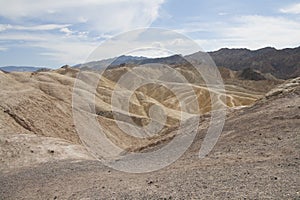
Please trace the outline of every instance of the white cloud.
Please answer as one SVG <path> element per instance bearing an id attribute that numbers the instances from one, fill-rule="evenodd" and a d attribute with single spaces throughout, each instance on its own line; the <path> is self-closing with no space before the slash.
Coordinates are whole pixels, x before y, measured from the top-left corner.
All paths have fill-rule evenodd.
<path id="1" fill-rule="evenodd" d="M 73 34 L 74 32 L 69 29 L 70 28 L 65 27 L 63 28 L 61 28 L 60 31 L 61 32 L 65 33 L 68 37 L 69 36 Z"/>
<path id="2" fill-rule="evenodd" d="M 300 14 L 300 3 L 295 4 L 291 5 L 290 5 L 281 9 L 280 8 L 280 12 L 290 14 Z"/>
<path id="3" fill-rule="evenodd" d="M 45 14 L 45 9 L 49 14 L 61 12 L 63 8 L 64 9 L 72 8 L 72 9 L 76 8 L 80 8 L 84 10 L 84 8 L 89 7 L 99 7 L 119 3 L 124 3 L 122 2 L 128 3 L 132 2 L 133 4 L 141 2 L 148 2 L 143 0 L 101 0 L 102 1 L 96 0 L 84 0 L 86 1 L 78 0 L 59 0 L 61 1 L 45 0 L 40 1 L 32 0 L 9 0 L 11 1 L 4 0 L 0 0 L 1 7 L 0 10 L 1 15 L 10 18 L 15 18 L 31 16 L 36 16 L 41 14 Z M 82 10 L 77 10 L 77 14 L 81 13 Z"/>
<path id="4" fill-rule="evenodd" d="M 17 46 L 22 47 L 36 47 L 44 50 L 40 50 L 40 55 L 47 56 L 46 58 L 49 60 L 53 60 L 59 62 L 57 63 L 72 64 L 81 63 L 85 61 L 88 56 L 99 44 L 96 42 L 84 41 L 80 36 L 76 35 L 69 35 L 65 36 L 46 33 L 32 33 L 28 34 L 22 33 L 13 33 L 15 34 L 4 35 L 0 35 L 0 41 L 12 41 L 11 47 L 13 48 Z M 0 51 L 8 50 L 6 48 L 1 48 L 0 46 Z M 16 43 L 13 41 L 17 41 Z"/>
<path id="5" fill-rule="evenodd" d="M 225 12 L 224 12 L 219 12 L 218 15 L 220 16 L 224 16 L 229 14 Z"/>
<path id="6" fill-rule="evenodd" d="M 0 32 L 2 31 L 11 30 L 28 31 L 47 31 L 51 30 L 67 28 L 71 24 L 47 24 L 31 26 L 22 26 L 18 25 L 4 24 L 0 24 Z"/>
<path id="7" fill-rule="evenodd" d="M 45 48 L 47 45 L 47 50 L 44 50 L 46 51 L 40 53 L 40 55 L 45 56 L 52 60 L 56 61 L 60 63 L 68 64 L 72 65 L 85 62 L 85 61 L 90 53 L 96 48 L 98 44 L 96 43 L 83 43 L 79 41 L 67 41 L 63 40 L 56 43 L 52 42 L 40 42 L 31 44 L 30 46 L 37 47 Z"/>
<path id="8" fill-rule="evenodd" d="M 230 27 L 224 31 L 225 38 L 231 38 L 240 40 L 245 45 L 250 48 L 258 48 L 268 46 L 273 46 L 278 48 L 282 48 L 292 46 L 298 46 L 300 39 L 300 22 L 281 17 L 270 17 L 254 15 L 252 16 L 246 16 L 240 17 L 237 21 L 241 23 L 234 27 Z"/>
<path id="9" fill-rule="evenodd" d="M 19 41 L 33 42 L 40 41 L 46 41 L 50 39 L 51 37 L 51 35 L 47 34 L 48 35 L 42 34 L 37 34 L 19 33 L 12 33 L 8 34 L 1 34 L 0 37 L 0 41 Z"/>
<path id="10" fill-rule="evenodd" d="M 8 49 L 5 47 L 0 47 L 0 51 L 6 51 Z"/>
<path id="11" fill-rule="evenodd" d="M 196 38 L 197 42 L 206 51 L 216 50 L 223 47 L 236 48 L 243 48 L 256 49 L 268 46 L 271 46 L 277 48 L 283 48 L 300 46 L 300 22 L 298 21 L 283 17 L 277 17 L 254 15 L 250 15 L 248 16 L 240 16 L 225 22 L 206 23 L 206 24 L 194 22 L 187 25 L 181 32 L 187 34 L 199 31 L 202 32 L 206 32 L 212 37 L 206 38 Z"/>
<path id="12" fill-rule="evenodd" d="M 0 16 L 17 22 L 26 23 L 26 20 L 35 19 L 40 19 L 56 23 L 70 24 L 85 23 L 90 31 L 94 31 L 93 30 L 101 32 L 110 32 L 114 31 L 119 32 L 139 27 L 148 27 L 158 16 L 158 11 L 160 6 L 165 0 L 102 0 L 88 0 L 84 1 L 80 0 L 62 0 L 58 1 L 48 0 L 39 1 L 33 0 L 0 0 L 1 7 L 0 8 Z"/>
<path id="13" fill-rule="evenodd" d="M 42 48 L 41 55 L 48 56 L 48 59 L 53 59 L 60 63 L 69 63 L 84 62 L 86 57 L 99 43 L 99 40 L 103 40 L 111 37 L 112 35 L 140 27 L 149 27 L 154 20 L 159 17 L 159 9 L 164 0 L 85 0 L 62 0 L 58 1 L 48 0 L 39 1 L 33 0 L 0 0 L 0 17 L 8 21 L 12 24 L 0 24 L 0 42 L 5 42 L 8 48 L 14 48 L 19 45 Z M 42 23 L 45 21 L 49 22 L 49 24 Z M 93 32 L 92 36 L 88 34 Z"/>
<path id="14" fill-rule="evenodd" d="M 129 51 L 129 55 L 136 56 L 141 56 L 150 58 L 165 57 L 170 56 L 174 54 L 174 52 L 171 52 L 164 49 L 159 48 L 155 49 L 157 48 L 144 48 L 146 49 L 141 49 L 130 52 Z"/>
<path id="15" fill-rule="evenodd" d="M 150 57 L 158 57 L 176 54 L 181 54 L 185 55 L 194 53 L 200 50 L 199 46 L 194 42 L 183 35 L 173 31 L 164 29 L 154 28 L 150 28 L 148 29 L 139 29 L 132 31 L 124 33 L 102 43 L 100 47 L 89 56 L 88 61 L 93 61 L 102 59 L 107 58 L 115 57 L 119 55 L 134 55 Z"/>

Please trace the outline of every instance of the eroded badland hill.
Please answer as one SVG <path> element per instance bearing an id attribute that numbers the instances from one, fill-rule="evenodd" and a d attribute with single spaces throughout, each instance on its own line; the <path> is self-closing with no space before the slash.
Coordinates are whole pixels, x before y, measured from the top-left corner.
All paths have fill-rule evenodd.
<path id="1" fill-rule="evenodd" d="M 300 197 L 299 182 L 298 178 L 299 174 L 300 92 L 300 79 L 280 80 L 255 70 L 236 72 L 226 68 L 219 68 L 225 84 L 226 93 L 217 89 L 209 91 L 205 84 L 195 82 L 193 73 L 184 67 L 177 68 L 189 80 L 196 95 L 199 108 L 188 110 L 193 114 L 198 114 L 201 118 L 198 133 L 192 145 L 180 159 L 166 168 L 152 173 L 138 174 L 123 173 L 106 167 L 89 154 L 82 144 L 74 124 L 72 109 L 72 96 L 74 84 L 79 69 L 65 67 L 57 70 L 40 72 L 19 72 L 5 73 L 0 71 L 0 199 L 132 199 L 136 198 L 143 199 L 222 199 L 226 198 L 241 199 L 296 199 Z M 117 145 L 129 152 L 138 152 L 159 144 L 163 144 L 173 138 L 180 121 L 180 106 L 177 97 L 167 88 L 157 84 L 147 84 L 134 91 L 122 90 L 122 94 L 116 97 L 116 109 L 112 108 L 111 101 L 114 89 L 121 75 L 132 70 L 131 66 L 126 65 L 107 70 L 99 82 L 95 91 L 85 90 L 86 94 L 95 93 L 95 117 L 101 126 L 105 127 L 107 137 Z M 199 160 L 198 153 L 209 124 L 211 105 L 209 98 L 210 92 L 219 97 L 221 103 L 227 107 L 226 122 L 217 144 L 207 157 Z M 164 108 L 167 118 L 160 133 L 147 138 L 138 138 L 125 134 L 117 125 L 112 109 L 118 113 L 119 123 L 128 124 L 128 116 L 138 125 L 142 127 L 150 122 L 149 110 L 154 104 Z M 187 91 L 184 83 L 170 83 L 180 90 L 180 98 L 188 101 L 192 94 Z M 123 110 L 122 97 L 131 94 L 129 108 L 130 116 Z M 98 74 L 94 71 L 84 71 L 89 78 L 97 78 Z M 144 73 L 158 75 L 162 71 L 149 70 Z"/>

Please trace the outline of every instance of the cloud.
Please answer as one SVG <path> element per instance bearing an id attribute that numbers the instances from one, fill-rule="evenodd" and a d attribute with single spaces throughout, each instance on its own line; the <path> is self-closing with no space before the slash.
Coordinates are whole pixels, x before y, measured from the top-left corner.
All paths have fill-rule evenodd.
<path id="1" fill-rule="evenodd" d="M 80 0 L 62 0 L 58 1 L 48 0 L 39 1 L 33 0 L 0 0 L 0 23 L 0 42 L 4 43 L 9 48 L 14 48 L 27 46 L 41 49 L 39 54 L 49 57 L 44 60 L 56 60 L 58 64 L 84 62 L 86 57 L 100 42 L 116 34 L 140 27 L 149 27 L 154 20 L 159 17 L 159 9 L 164 0 L 154 0 L 150 1 L 146 0 L 88 0 L 84 1 Z M 9 21 L 9 25 L 4 23 Z"/>
<path id="2" fill-rule="evenodd" d="M 279 48 L 283 48 L 289 46 L 298 46 L 300 39 L 300 22 L 289 19 L 282 17 L 274 17 L 254 15 L 240 17 L 235 20 L 241 24 L 236 26 L 230 27 L 223 33 L 226 38 L 238 39 L 242 43 L 250 48 L 258 48 L 268 46 L 273 46 Z"/>
<path id="3" fill-rule="evenodd" d="M 70 28 L 65 27 L 63 28 L 62 29 L 61 27 L 60 32 L 64 33 L 68 36 L 72 35 L 74 32 L 69 29 Z"/>
<path id="4" fill-rule="evenodd" d="M 154 0 L 150 1 L 146 0 L 89 0 L 85 1 L 79 0 L 62 0 L 58 1 L 48 0 L 39 1 L 31 0 L 12 0 L 8 1 L 4 0 L 0 0 L 1 7 L 0 8 L 0 16 L 13 21 L 22 23 L 22 24 L 34 19 L 41 19 L 45 21 L 57 23 L 57 22 L 69 24 L 84 23 L 88 29 L 92 31 L 94 30 L 100 32 L 113 32 L 111 31 L 120 32 L 139 27 L 145 27 L 150 25 L 158 16 L 158 11 L 164 0 Z"/>
<path id="5" fill-rule="evenodd" d="M 28 31 L 47 31 L 51 30 L 67 28 L 71 24 L 45 24 L 43 25 L 27 26 L 14 25 L 8 24 L 0 24 L 0 32 L 2 31 L 11 30 Z"/>
<path id="6" fill-rule="evenodd" d="M 62 35 L 46 33 L 17 33 L 5 35 L 0 35 L 0 41 L 6 41 L 6 46 L 9 47 L 1 48 L 0 46 L 0 51 L 8 50 L 6 49 L 10 48 L 27 47 L 32 47 L 40 49 L 40 55 L 44 55 L 47 60 L 55 61 L 60 64 L 74 64 L 84 62 L 88 56 L 100 43 L 86 40 L 79 35 L 82 33 L 70 35 Z"/>
<path id="7" fill-rule="evenodd" d="M 46 41 L 54 37 L 51 37 L 51 35 L 47 34 L 37 34 L 19 33 L 12 33 L 8 34 L 1 34 L 0 37 L 0 41 L 9 43 L 12 42 L 18 41 L 27 42 Z"/>
<path id="8" fill-rule="evenodd" d="M 56 62 L 72 65 L 85 62 L 85 61 L 90 53 L 96 48 L 98 44 L 94 43 L 88 43 L 90 42 L 83 43 L 79 41 L 68 41 L 62 40 L 64 41 L 59 41 L 58 43 L 48 42 L 40 42 L 31 44 L 30 46 L 43 48 L 47 45 L 47 50 L 41 52 L 40 55 L 47 57 L 51 60 L 58 61 Z"/>
<path id="9" fill-rule="evenodd" d="M 295 4 L 291 5 L 290 5 L 286 7 L 280 9 L 280 12 L 288 14 L 300 14 L 300 3 Z"/>
<path id="10" fill-rule="evenodd" d="M 174 31 L 164 29 L 156 28 L 150 28 L 148 29 L 138 29 L 128 32 L 122 34 L 112 38 L 106 41 L 89 56 L 88 61 L 93 61 L 102 59 L 107 58 L 115 57 L 119 55 L 130 55 L 152 57 L 158 57 L 171 55 L 176 54 L 180 54 L 185 55 L 194 53 L 201 50 L 197 44 L 193 41 L 185 37 L 185 36 Z"/>
<path id="11" fill-rule="evenodd" d="M 0 47 L 0 51 L 6 51 L 8 49 L 5 47 Z"/>
<path id="12" fill-rule="evenodd" d="M 278 48 L 282 48 L 300 46 L 300 22 L 284 17 L 279 17 L 255 15 L 248 15 L 244 16 L 239 16 L 235 18 L 232 18 L 222 22 L 202 23 L 193 22 L 186 24 L 185 28 L 179 31 L 188 35 L 199 31 L 199 32 L 205 33 L 205 38 L 196 38 L 196 40 L 201 47 L 205 50 L 216 50 L 223 47 L 236 48 L 242 48 L 257 49 L 263 47 L 270 46 Z"/>
<path id="13" fill-rule="evenodd" d="M 72 8 L 75 12 L 74 8 L 80 8 L 84 10 L 87 7 L 98 7 L 98 8 L 109 5 L 119 3 L 128 3 L 132 2 L 133 4 L 140 3 L 147 3 L 147 1 L 141 0 L 100 0 L 102 1 L 96 0 L 84 0 L 86 1 L 78 0 L 62 0 L 58 1 L 48 0 L 39 1 L 31 0 L 12 0 L 8 1 L 4 0 L 0 0 L 1 5 L 0 11 L 1 15 L 8 18 L 15 19 L 21 17 L 35 16 L 45 14 L 45 10 L 49 14 L 56 14 L 62 11 L 62 9 L 67 9 Z M 80 14 L 83 10 L 77 10 L 76 14 Z M 153 1 L 156 2 L 161 2 L 159 1 Z"/>
<path id="14" fill-rule="evenodd" d="M 229 14 L 225 12 L 224 12 L 219 12 L 218 15 L 220 16 L 224 16 Z"/>

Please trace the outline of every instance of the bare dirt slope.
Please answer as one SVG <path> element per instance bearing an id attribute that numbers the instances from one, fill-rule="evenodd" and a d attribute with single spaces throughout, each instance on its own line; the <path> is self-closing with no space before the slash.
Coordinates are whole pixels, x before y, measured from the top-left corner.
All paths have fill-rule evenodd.
<path id="1" fill-rule="evenodd" d="M 129 174 L 120 172 L 107 168 L 95 160 L 67 159 L 60 161 L 53 161 L 31 167 L 23 167 L 1 172 L 0 177 L 0 199 L 137 199 L 222 199 L 226 198 L 233 199 L 300 199 L 299 180 L 300 118 L 299 114 L 300 108 L 300 79 L 299 79 L 290 81 L 268 93 L 266 97 L 256 102 L 253 106 L 241 109 L 234 109 L 229 112 L 222 134 L 213 151 L 204 159 L 198 159 L 198 152 L 205 134 L 208 120 L 204 120 L 200 126 L 200 130 L 193 144 L 183 157 L 168 167 L 156 172 L 144 174 Z"/>
<path id="2" fill-rule="evenodd" d="M 80 147 L 81 143 L 73 121 L 72 108 L 72 95 L 75 79 L 79 70 L 65 67 L 54 71 L 5 73 L 0 70 L 0 82 L 1 86 L 0 95 L 0 153 L 1 157 L 0 164 L 0 170 L 7 170 L 7 167 L 12 168 L 16 168 L 63 158 L 83 158 L 77 154 L 86 155 L 86 151 Z M 158 85 L 147 85 L 140 88 L 134 92 L 130 100 L 130 111 L 135 123 L 141 126 L 145 125 L 150 122 L 149 113 L 149 107 L 153 105 L 157 105 L 165 108 L 168 118 L 160 135 L 146 139 L 136 139 L 125 134 L 119 129 L 113 118 L 111 104 L 111 96 L 119 77 L 126 72 L 131 71 L 129 66 L 112 69 L 107 71 L 105 76 L 100 81 L 95 92 L 96 96 L 95 100 L 96 114 L 100 124 L 108 129 L 107 136 L 113 140 L 117 144 L 123 148 L 134 151 L 173 137 L 172 130 L 178 125 L 180 107 L 175 95 L 165 88 Z M 230 107 L 249 105 L 262 96 L 263 92 L 257 92 L 253 89 L 246 88 L 237 84 L 229 84 L 224 86 L 226 87 L 226 93 L 217 91 L 212 91 L 221 96 L 226 97 L 223 103 Z M 196 115 L 210 111 L 209 93 L 207 89 L 204 85 L 197 85 L 192 85 L 198 97 L 200 113 L 196 113 Z M 97 77 L 97 73 L 86 71 L 85 75 L 92 79 Z M 68 150 L 63 150 L 67 148 L 71 148 L 81 149 L 78 154 Z M 189 99 L 190 95 L 183 90 L 181 94 L 183 98 Z M 159 70 L 151 70 L 146 73 L 152 74 L 161 73 Z M 54 144 L 59 147 L 51 154 Z M 131 91 L 123 90 L 123 96 L 125 96 Z M 121 123 L 127 123 L 125 117 L 118 120 L 125 120 Z M 185 85 L 176 84 L 185 89 Z M 41 148 L 39 143 L 43 143 L 43 148 Z M 84 159 L 90 159 L 87 155 Z M 88 94 L 94 91 L 87 91 Z M 122 94 L 118 98 L 122 99 Z"/>

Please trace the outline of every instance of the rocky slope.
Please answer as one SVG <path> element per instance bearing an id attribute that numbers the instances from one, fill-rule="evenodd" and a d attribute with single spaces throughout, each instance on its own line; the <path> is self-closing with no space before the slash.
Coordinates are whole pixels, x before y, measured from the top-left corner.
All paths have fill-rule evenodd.
<path id="1" fill-rule="evenodd" d="M 5 133 L 29 133 L 44 136 L 64 139 L 76 144 L 80 143 L 73 124 L 72 115 L 72 95 L 74 82 L 79 69 L 65 67 L 60 69 L 52 71 L 28 73 L 6 73 L 0 72 L 1 92 L 1 101 L 0 105 L 1 113 L 0 118 L 1 122 L 0 132 Z M 178 119 L 177 115 L 179 107 L 176 97 L 166 88 L 159 85 L 149 84 L 138 89 L 131 98 L 130 105 L 131 113 L 134 117 L 136 123 L 145 123 L 149 119 L 148 110 L 151 105 L 156 104 L 162 106 L 167 110 L 168 115 L 167 126 L 174 126 Z M 117 81 L 121 75 L 126 72 L 130 72 L 131 67 L 121 67 L 114 69 L 108 70 L 97 86 L 96 92 L 95 111 L 98 116 L 99 121 L 106 123 L 111 123 L 112 119 L 111 108 L 111 96 Z M 223 103 L 229 106 L 239 106 L 251 104 L 263 94 L 263 92 L 257 92 L 253 89 L 246 89 L 238 85 L 226 85 L 226 94 L 217 94 L 225 97 Z M 207 112 L 210 108 L 210 102 L 206 100 L 209 94 L 205 85 L 193 85 L 193 88 L 197 94 L 201 112 Z M 97 77 L 97 73 L 85 71 L 84 73 L 90 77 Z M 182 98 L 189 98 L 190 94 L 182 92 Z M 160 71 L 151 70 L 146 73 L 161 73 Z M 129 91 L 123 90 L 125 96 Z M 192 78 L 192 76 L 187 76 L 187 78 Z M 183 90 L 186 85 L 182 85 Z M 133 72 L 133 76 L 136 76 Z"/>
<path id="2" fill-rule="evenodd" d="M 243 70 L 247 68 L 250 68 L 258 70 L 263 73 L 269 73 L 278 78 L 283 79 L 294 78 L 300 75 L 300 47 L 292 49 L 286 49 L 278 50 L 274 48 L 269 47 L 253 51 L 246 49 L 232 49 L 224 48 L 214 52 L 209 53 L 212 58 L 215 62 L 217 66 L 221 66 L 237 71 Z"/>
<path id="3" fill-rule="evenodd" d="M 222 199 L 226 198 L 233 199 L 299 199 L 300 195 L 298 175 L 299 175 L 300 125 L 299 107 L 300 103 L 300 78 L 291 80 L 275 88 L 252 106 L 240 109 L 230 109 L 227 118 L 222 134 L 212 152 L 203 159 L 199 159 L 198 152 L 206 132 L 209 121 L 209 114 L 200 125 L 200 130 L 193 144 L 183 156 L 169 167 L 152 173 L 136 174 L 129 174 L 109 169 L 97 161 L 88 160 L 82 161 L 77 159 L 49 162 L 33 167 L 17 168 L 0 174 L 0 199 L 131 199 L 135 198 L 158 199 Z"/>

